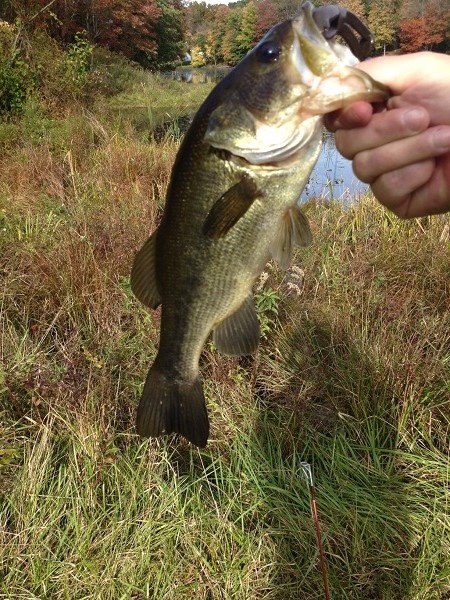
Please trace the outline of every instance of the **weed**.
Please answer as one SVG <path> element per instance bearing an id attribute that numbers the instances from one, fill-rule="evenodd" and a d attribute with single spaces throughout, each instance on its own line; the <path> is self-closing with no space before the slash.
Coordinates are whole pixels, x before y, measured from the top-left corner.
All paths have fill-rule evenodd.
<path id="1" fill-rule="evenodd" d="M 259 290 L 255 295 L 255 300 L 258 317 L 260 324 L 261 338 L 267 338 L 274 328 L 278 314 L 278 305 L 281 297 L 279 292 L 270 287 Z"/>
<path id="2" fill-rule="evenodd" d="M 32 88 L 32 77 L 29 67 L 16 44 L 17 39 L 17 27 L 0 19 L 0 117 L 6 115 L 12 115 L 21 113 L 26 99 Z"/>
<path id="3" fill-rule="evenodd" d="M 87 83 L 91 60 L 94 47 L 85 39 L 80 34 L 76 34 L 74 42 L 69 47 L 67 53 L 67 61 L 69 69 L 69 73 L 75 84 L 81 88 Z"/>

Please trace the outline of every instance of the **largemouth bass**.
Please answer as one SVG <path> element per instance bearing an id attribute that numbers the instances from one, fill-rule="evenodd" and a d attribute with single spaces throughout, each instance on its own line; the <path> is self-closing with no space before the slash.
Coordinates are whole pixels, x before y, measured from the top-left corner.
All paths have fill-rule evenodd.
<path id="1" fill-rule="evenodd" d="M 298 16 L 273 27 L 261 41 L 209 95 L 195 116 L 176 157 L 161 223 L 136 256 L 131 275 L 132 290 L 139 300 L 153 309 L 162 304 L 159 350 L 147 377 L 137 413 L 137 432 L 144 437 L 177 432 L 197 446 L 205 447 L 209 433 L 209 423 L 199 372 L 199 360 L 202 349 L 211 332 L 216 349 L 228 356 L 254 353 L 259 343 L 259 324 L 252 297 L 252 286 L 271 257 L 284 268 L 288 265 L 294 246 L 310 244 L 311 236 L 309 225 L 297 202 L 320 152 L 323 115 L 359 99 L 371 102 L 387 99 L 387 89 L 364 73 L 348 65 L 348 49 L 323 37 L 314 20 L 312 4 L 304 3 Z"/>

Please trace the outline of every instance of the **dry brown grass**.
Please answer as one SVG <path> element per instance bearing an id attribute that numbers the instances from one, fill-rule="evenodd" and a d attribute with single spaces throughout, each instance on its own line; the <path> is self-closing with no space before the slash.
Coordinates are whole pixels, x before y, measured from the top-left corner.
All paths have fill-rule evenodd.
<path id="1" fill-rule="evenodd" d="M 267 334 L 255 358 L 224 359 L 208 344 L 201 365 L 212 424 L 211 443 L 201 454 L 181 440 L 140 442 L 134 434 L 134 415 L 145 374 L 155 354 L 160 316 L 143 309 L 131 294 L 128 277 L 134 253 L 158 223 L 177 144 L 168 137 L 161 143 L 149 142 L 128 123 L 117 123 L 106 113 L 70 107 L 66 115 L 26 114 L 0 159 L 0 490 L 0 596 L 6 598 L 168 598 L 313 599 L 322 593 L 307 487 L 299 466 L 301 459 L 313 463 L 333 596 L 349 600 L 440 600 L 448 594 L 449 530 L 448 470 L 450 421 L 450 257 L 448 217 L 401 223 L 368 198 L 350 207 L 310 203 L 307 210 L 315 237 L 312 247 L 297 254 L 294 268 L 286 276 L 270 266 L 266 283 L 257 292 L 268 307 L 274 298 L 278 315 L 267 310 Z"/>
<path id="2" fill-rule="evenodd" d="M 431 219 L 402 222 L 389 215 L 373 200 L 367 199 L 345 211 L 338 205 L 310 205 L 307 209 L 316 238 L 309 250 L 298 255 L 298 264 L 304 274 L 302 285 L 296 294 L 289 294 L 280 304 L 279 332 L 271 340 L 268 354 L 262 354 L 258 393 L 301 413 L 307 411 L 322 429 L 333 430 L 343 413 L 359 419 L 370 414 L 387 414 L 390 405 L 404 408 L 407 415 L 411 406 L 425 404 L 429 431 L 434 431 L 444 452 L 448 446 L 450 407 L 450 248 L 448 242 L 449 217 L 445 216 Z M 279 275 L 270 283 L 282 292 L 287 283 Z"/>

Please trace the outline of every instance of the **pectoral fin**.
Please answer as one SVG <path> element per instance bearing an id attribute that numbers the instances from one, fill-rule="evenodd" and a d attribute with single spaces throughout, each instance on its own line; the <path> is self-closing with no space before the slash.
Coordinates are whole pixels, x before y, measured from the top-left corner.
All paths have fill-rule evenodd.
<path id="1" fill-rule="evenodd" d="M 211 238 L 216 239 L 224 237 L 228 232 L 244 215 L 257 197 L 261 195 L 254 181 L 250 177 L 246 177 L 233 186 L 218 199 L 212 207 L 203 225 L 203 234 Z"/>
<path id="2" fill-rule="evenodd" d="M 296 206 L 289 209 L 284 215 L 279 229 L 271 247 L 271 254 L 273 259 L 277 261 L 282 269 L 288 269 L 293 252 L 295 246 L 306 246 L 310 244 L 312 240 L 312 235 L 308 220 L 299 207 Z"/>
<path id="3" fill-rule="evenodd" d="M 231 356 L 237 356 L 250 354 L 256 351 L 259 343 L 260 335 L 260 327 L 252 297 L 250 294 L 238 310 L 222 321 L 213 331 L 213 341 L 218 350 L 222 353 Z"/>
<path id="4" fill-rule="evenodd" d="M 149 238 L 141 249 L 137 254 L 134 261 L 131 273 L 131 288 L 136 297 L 144 304 L 155 310 L 162 301 L 158 289 L 156 279 L 156 263 L 155 259 L 156 245 L 156 230 Z"/>

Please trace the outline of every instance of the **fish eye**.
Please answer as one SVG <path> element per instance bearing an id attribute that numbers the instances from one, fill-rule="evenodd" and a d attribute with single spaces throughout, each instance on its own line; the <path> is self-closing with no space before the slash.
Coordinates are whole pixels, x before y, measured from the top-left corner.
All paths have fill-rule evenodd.
<path id="1" fill-rule="evenodd" d="M 257 51 L 258 58 L 261 62 L 268 63 L 277 61 L 280 56 L 281 52 L 281 48 L 280 48 L 279 44 L 273 41 L 267 41 L 260 46 Z"/>

